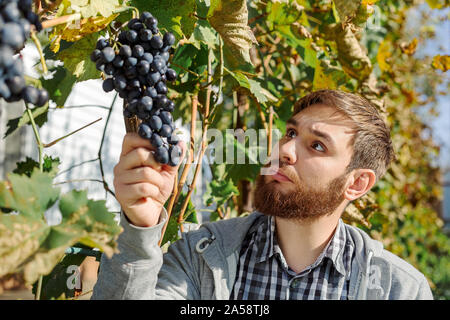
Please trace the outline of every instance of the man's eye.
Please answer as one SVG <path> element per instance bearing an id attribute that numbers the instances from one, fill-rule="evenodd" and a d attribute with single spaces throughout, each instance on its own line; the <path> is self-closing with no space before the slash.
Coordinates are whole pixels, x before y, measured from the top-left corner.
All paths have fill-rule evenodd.
<path id="1" fill-rule="evenodd" d="M 323 146 L 319 143 L 318 142 L 314 142 L 312 145 L 313 149 L 318 150 L 316 151 L 324 152 L 325 150 Z"/>
<path id="2" fill-rule="evenodd" d="M 287 137 L 293 138 L 296 134 L 295 130 L 291 129 L 287 129 L 286 134 Z"/>

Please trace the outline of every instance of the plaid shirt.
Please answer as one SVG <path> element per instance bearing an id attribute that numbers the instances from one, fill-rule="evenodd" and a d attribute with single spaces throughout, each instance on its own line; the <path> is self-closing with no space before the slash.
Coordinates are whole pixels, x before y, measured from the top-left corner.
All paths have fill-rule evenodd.
<path id="1" fill-rule="evenodd" d="M 272 216 L 261 216 L 250 229 L 241 248 L 235 283 L 230 298 L 236 300 L 272 300 L 276 299 L 287 300 L 308 300 L 326 299 L 343 300 L 347 299 L 348 287 L 352 259 L 354 251 L 354 244 L 346 233 L 344 224 L 340 218 L 335 234 L 314 263 L 298 274 L 289 268 L 277 242 L 275 220 Z"/>

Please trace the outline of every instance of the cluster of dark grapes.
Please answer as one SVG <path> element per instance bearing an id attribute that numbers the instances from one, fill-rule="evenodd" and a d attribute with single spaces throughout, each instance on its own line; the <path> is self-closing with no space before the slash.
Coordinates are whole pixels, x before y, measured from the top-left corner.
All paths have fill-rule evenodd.
<path id="1" fill-rule="evenodd" d="M 44 105 L 49 99 L 48 92 L 44 89 L 38 89 L 31 85 L 27 85 L 24 78 L 24 66 L 21 56 L 14 57 L 15 53 L 22 49 L 25 41 L 30 35 L 32 24 L 38 32 L 43 28 L 37 15 L 31 10 L 32 0 L 9 0 L 7 1 L 0 1 L 0 97 L 4 98 L 7 102 L 14 102 L 22 99 L 26 102 L 38 106 Z"/>
<path id="2" fill-rule="evenodd" d="M 114 46 L 111 39 L 100 38 L 97 42 L 96 48 L 91 55 L 91 60 L 95 62 L 98 70 L 102 71 L 105 76 L 103 83 L 103 90 L 107 92 L 114 90 L 118 92 L 120 97 L 126 101 L 124 112 L 125 117 L 137 116 L 141 121 L 138 132 L 142 138 L 149 139 L 155 150 L 154 157 L 160 163 L 175 166 L 180 162 L 181 150 L 177 144 L 179 140 L 178 136 L 174 133 L 175 127 L 172 115 L 175 105 L 167 96 L 167 81 L 176 81 L 177 74 L 170 66 L 169 60 L 175 40 L 174 34 L 167 32 L 161 38 L 157 19 L 148 12 L 143 12 L 140 17 L 131 19 L 128 23 L 128 30 L 121 30 L 118 34 L 118 40 Z"/>

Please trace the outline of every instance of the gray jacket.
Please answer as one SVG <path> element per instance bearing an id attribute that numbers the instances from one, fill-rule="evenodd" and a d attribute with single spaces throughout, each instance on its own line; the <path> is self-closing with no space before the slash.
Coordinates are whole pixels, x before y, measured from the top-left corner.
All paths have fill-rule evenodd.
<path id="1" fill-rule="evenodd" d="M 246 217 L 242 217 L 204 224 L 198 230 L 184 233 L 181 239 L 172 244 L 164 256 L 158 244 L 163 225 L 167 218 L 165 209 L 157 226 L 142 228 L 131 225 L 123 215 L 121 221 L 124 231 L 119 237 L 118 244 L 120 252 L 109 259 L 102 255 L 98 280 L 94 288 L 92 299 L 213 299 L 228 300 L 234 284 L 242 241 L 251 225 L 261 213 L 255 212 Z M 380 242 L 372 239 L 363 231 L 358 228 L 344 224 L 347 234 L 352 237 L 355 244 L 355 253 L 352 263 L 348 299 L 433 299 L 429 285 L 424 275 L 402 259 L 385 250 Z"/>

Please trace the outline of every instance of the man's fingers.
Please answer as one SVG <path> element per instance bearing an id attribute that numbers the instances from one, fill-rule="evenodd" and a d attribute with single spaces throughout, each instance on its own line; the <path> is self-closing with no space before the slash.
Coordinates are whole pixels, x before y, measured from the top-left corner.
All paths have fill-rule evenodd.
<path id="1" fill-rule="evenodd" d="M 116 177 L 121 183 L 127 185 L 139 183 L 145 183 L 143 182 L 150 183 L 156 185 L 159 189 L 163 188 L 166 183 L 161 174 L 151 167 L 145 166 L 146 167 L 141 167 L 130 170 L 124 171 L 121 175 Z"/>
<path id="2" fill-rule="evenodd" d="M 150 183 L 138 183 L 130 185 L 120 185 L 118 189 L 118 194 L 120 191 L 121 199 L 125 200 L 130 205 L 134 204 L 134 203 L 142 198 L 150 197 L 151 198 L 157 198 L 161 192 L 157 186 Z"/>
<path id="3" fill-rule="evenodd" d="M 139 147 L 131 151 L 125 156 L 121 160 L 120 164 L 123 170 L 128 170 L 144 166 L 150 166 L 157 170 L 161 170 L 161 164 L 156 161 L 151 151 L 143 147 Z"/>
<path id="4" fill-rule="evenodd" d="M 123 141 L 122 147 L 121 158 L 125 156 L 135 149 L 140 147 L 145 148 L 152 150 L 156 150 L 155 149 L 151 144 L 149 140 L 141 138 L 138 134 L 134 132 L 130 132 L 125 135 Z"/>

